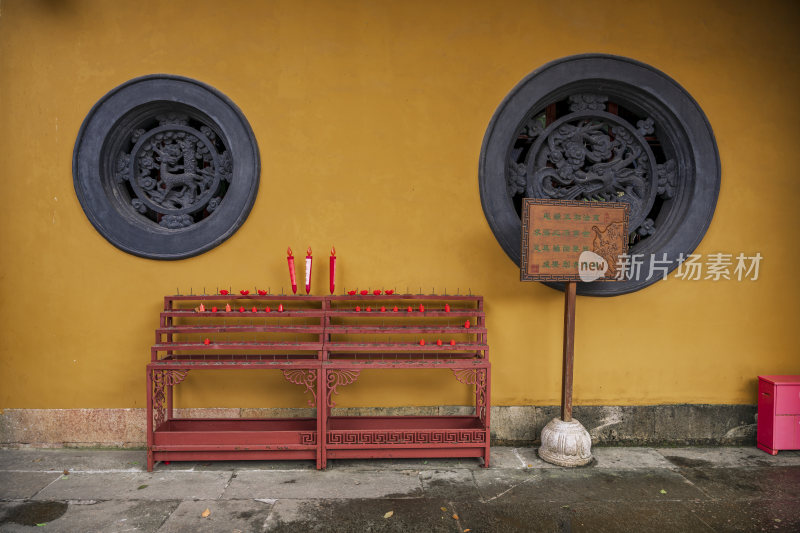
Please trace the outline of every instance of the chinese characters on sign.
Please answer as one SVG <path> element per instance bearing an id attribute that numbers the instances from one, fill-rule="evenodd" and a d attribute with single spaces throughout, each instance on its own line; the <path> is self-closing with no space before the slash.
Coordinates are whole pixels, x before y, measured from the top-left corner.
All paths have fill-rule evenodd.
<path id="1" fill-rule="evenodd" d="M 550 200 L 526 198 L 523 203 L 522 220 L 522 248 L 521 281 L 581 281 L 602 280 L 611 281 L 620 279 L 618 268 L 621 259 L 627 253 L 628 231 L 628 203 Z"/>

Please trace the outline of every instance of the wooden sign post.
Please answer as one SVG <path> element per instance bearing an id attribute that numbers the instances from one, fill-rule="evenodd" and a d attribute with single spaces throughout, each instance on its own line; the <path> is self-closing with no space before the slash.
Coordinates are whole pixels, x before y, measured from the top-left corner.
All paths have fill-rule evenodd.
<path id="1" fill-rule="evenodd" d="M 525 198 L 522 211 L 522 246 L 521 281 L 565 281 L 565 287 L 561 411 L 561 419 L 554 419 L 543 429 L 539 454 L 546 461 L 564 466 L 580 466 L 591 461 L 591 439 L 583 426 L 572 418 L 572 401 L 576 294 L 577 282 L 614 281 L 623 278 L 619 270 L 620 256 L 627 253 L 629 205 L 624 203 L 551 200 Z"/>
<path id="2" fill-rule="evenodd" d="M 562 379 L 561 412 L 561 419 L 566 422 L 572 421 L 572 394 L 574 350 L 575 314 L 576 292 L 576 282 L 570 280 L 565 287 L 565 300 L 564 323 L 563 346 Z"/>

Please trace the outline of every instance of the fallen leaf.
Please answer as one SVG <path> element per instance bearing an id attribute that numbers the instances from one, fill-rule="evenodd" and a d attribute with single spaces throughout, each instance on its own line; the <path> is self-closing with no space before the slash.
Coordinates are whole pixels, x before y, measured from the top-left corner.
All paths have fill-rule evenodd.
<path id="1" fill-rule="evenodd" d="M 774 519 L 775 522 L 780 523 L 781 521 L 781 519 L 776 519 L 778 518 Z"/>
<path id="2" fill-rule="evenodd" d="M 454 520 L 458 520 L 459 518 L 457 514 L 453 514 L 452 517 Z"/>
<path id="3" fill-rule="evenodd" d="M 465 530 L 464 528 L 463 533 L 466 533 L 472 530 L 469 528 L 466 529 Z"/>
<path id="4" fill-rule="evenodd" d="M 384 518 L 387 519 L 393 516 L 393 511 L 390 511 L 384 514 Z"/>
<path id="5" fill-rule="evenodd" d="M 69 470 L 68 469 L 64 469 L 62 474 L 66 476 L 70 474 Z"/>
<path id="6" fill-rule="evenodd" d="M 36 459 L 35 459 L 31 462 L 37 463 L 42 461 L 42 458 L 38 458 Z"/>
<path id="7" fill-rule="evenodd" d="M 206 510 L 201 513 L 201 517 L 203 518 L 207 518 L 211 513 L 210 509 L 207 508 Z"/>
<path id="8" fill-rule="evenodd" d="M 139 486 L 138 485 L 137 490 L 141 490 L 148 487 L 148 485 L 146 484 L 144 484 Z"/>
<path id="9" fill-rule="evenodd" d="M 667 494 L 667 491 L 663 489 L 661 489 L 660 492 L 662 494 Z"/>
<path id="10" fill-rule="evenodd" d="M 533 466 L 532 464 L 528 464 L 527 466 L 528 468 L 532 468 Z"/>
<path id="11" fill-rule="evenodd" d="M 565 505 L 561 506 L 561 508 L 568 509 L 569 507 L 569 505 Z"/>
<path id="12" fill-rule="evenodd" d="M 360 481 L 355 481 L 356 486 L 357 485 L 360 485 Z"/>
<path id="13" fill-rule="evenodd" d="M 47 523 L 36 523 L 37 528 L 38 527 L 42 527 L 47 525 Z"/>
<path id="14" fill-rule="evenodd" d="M 442 510 L 440 511 L 447 512 L 447 508 L 445 507 L 441 507 L 440 509 Z"/>

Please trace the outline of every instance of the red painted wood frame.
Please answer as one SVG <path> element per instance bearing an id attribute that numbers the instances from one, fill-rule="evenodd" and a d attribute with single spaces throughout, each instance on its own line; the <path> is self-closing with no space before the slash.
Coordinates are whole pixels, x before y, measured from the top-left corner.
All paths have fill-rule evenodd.
<path id="1" fill-rule="evenodd" d="M 482 296 L 425 295 L 309 296 L 213 295 L 209 296 L 167 296 L 147 371 L 147 405 L 148 471 L 157 461 L 172 460 L 282 459 L 316 459 L 317 469 L 326 467 L 327 458 L 414 457 L 480 457 L 489 465 L 490 367 Z M 190 370 L 266 368 L 281 370 L 288 381 L 305 387 L 318 411 L 315 419 L 182 419 L 173 417 L 172 392 Z M 339 417 L 330 415 L 337 388 L 354 382 L 362 368 L 449 368 L 458 380 L 475 388 L 475 414 L 471 416 L 405 417 Z M 215 337 L 208 345 L 193 337 Z M 429 338 L 425 344 L 408 339 Z M 231 305 L 231 312 L 223 311 L 225 304 Z"/>
<path id="2" fill-rule="evenodd" d="M 483 360 L 394 361 L 378 361 L 362 360 L 341 362 L 328 361 L 323 364 L 323 374 L 326 387 L 325 408 L 325 445 L 322 450 L 322 468 L 326 467 L 328 459 L 384 458 L 478 457 L 484 459 L 483 466 L 488 468 L 490 457 L 490 362 Z M 336 405 L 333 397 L 340 387 L 352 384 L 357 380 L 362 370 L 391 370 L 408 368 L 422 369 L 441 368 L 451 370 L 457 380 L 474 387 L 475 401 L 475 414 L 467 416 L 331 416 L 331 408 Z"/>
<path id="3" fill-rule="evenodd" d="M 321 381 L 319 363 L 315 361 L 253 362 L 225 361 L 210 363 L 160 361 L 147 364 L 147 421 L 148 471 L 152 471 L 156 461 L 291 459 L 311 459 L 321 464 L 322 459 L 318 436 L 325 433 L 323 417 L 308 418 L 258 419 L 239 418 L 229 419 L 197 419 L 175 418 L 172 411 L 171 396 L 172 388 L 183 380 L 190 371 L 214 369 L 280 369 L 288 381 L 306 387 L 306 392 L 311 394 L 310 405 L 316 407 L 317 400 L 325 393 Z"/>
<path id="4" fill-rule="evenodd" d="M 410 295 L 353 295 L 327 297 L 323 375 L 327 390 L 325 412 L 327 430 L 322 462 L 324 468 L 328 459 L 348 458 L 482 457 L 486 467 L 489 463 L 489 445 L 490 367 L 482 296 Z M 468 416 L 352 417 L 330 416 L 336 388 L 353 383 L 364 369 L 428 369 L 443 368 L 451 370 L 459 381 L 475 388 L 475 414 Z"/>

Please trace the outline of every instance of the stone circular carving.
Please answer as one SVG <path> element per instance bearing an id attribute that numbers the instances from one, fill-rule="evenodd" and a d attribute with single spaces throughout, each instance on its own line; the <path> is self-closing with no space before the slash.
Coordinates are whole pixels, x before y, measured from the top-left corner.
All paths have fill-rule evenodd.
<path id="1" fill-rule="evenodd" d="M 592 460 L 590 435 L 581 423 L 574 419 L 566 422 L 559 418 L 554 418 L 541 430 L 541 445 L 537 452 L 544 461 L 561 466 L 574 467 L 586 465 Z"/>
<path id="2" fill-rule="evenodd" d="M 240 110 L 220 92 L 195 80 L 175 76 L 153 75 L 132 80 L 110 91 L 90 111 L 79 132 L 73 156 L 73 176 L 76 193 L 85 212 L 96 229 L 110 242 L 122 250 L 139 256 L 157 259 L 178 259 L 197 255 L 223 242 L 243 224 L 253 204 L 258 189 L 260 162 L 256 140 L 248 122 Z"/>
<path id="3" fill-rule="evenodd" d="M 638 279 L 609 283 L 578 283 L 578 294 L 608 296 L 636 291 L 661 279 L 660 270 L 651 276 L 651 264 L 676 268 L 680 259 L 693 251 L 704 236 L 714 212 L 720 185 L 720 162 L 713 131 L 699 105 L 679 84 L 663 73 L 638 61 L 616 56 L 589 54 L 560 59 L 535 70 L 511 91 L 497 109 L 485 134 L 480 158 L 479 184 L 483 209 L 493 233 L 508 256 L 519 265 L 521 252 L 521 204 L 524 197 L 572 200 L 627 202 L 630 206 L 629 253 L 642 259 Z M 546 283 L 559 289 L 564 284 Z"/>
<path id="4" fill-rule="evenodd" d="M 581 199 L 596 199 L 604 201 L 615 201 L 619 198 L 630 204 L 629 224 L 633 227 L 640 227 L 653 205 L 657 188 L 652 177 L 657 175 L 657 164 L 654 156 L 643 136 L 631 128 L 628 123 L 609 113 L 596 111 L 592 113 L 572 113 L 557 120 L 539 135 L 531 150 L 526 167 L 527 175 L 532 177 L 527 184 L 526 197 L 547 198 L 570 200 Z"/>

